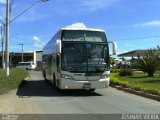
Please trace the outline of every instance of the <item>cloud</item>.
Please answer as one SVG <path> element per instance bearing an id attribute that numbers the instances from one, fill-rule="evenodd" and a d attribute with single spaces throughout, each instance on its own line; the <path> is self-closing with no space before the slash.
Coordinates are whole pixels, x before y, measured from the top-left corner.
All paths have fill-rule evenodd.
<path id="1" fill-rule="evenodd" d="M 6 1 L 7 0 L 0 0 L 0 3 L 4 3 L 5 5 Z"/>
<path id="2" fill-rule="evenodd" d="M 24 16 L 16 20 L 18 22 L 33 22 L 38 20 L 43 19 L 46 17 L 48 17 L 48 15 L 34 14 L 36 15 L 30 14 L 26 15 L 24 15 Z"/>
<path id="3" fill-rule="evenodd" d="M 34 22 L 35 21 L 44 19 L 48 17 L 50 15 L 48 14 L 43 14 L 42 16 L 42 13 L 38 11 L 34 8 L 32 8 L 32 9 L 26 12 L 20 16 L 18 17 L 19 18 L 14 21 L 17 22 Z M 16 16 L 15 12 L 13 16 L 11 16 L 11 21 L 15 18 L 16 18 L 17 15 Z M 16 13 L 18 14 L 20 13 Z"/>
<path id="4" fill-rule="evenodd" d="M 80 13 L 81 14 L 83 12 L 94 12 L 102 9 L 107 8 L 114 5 L 120 1 L 122 0 L 57 0 L 59 1 L 54 1 L 54 5 L 59 5 L 57 6 L 59 7 L 54 6 L 55 7 L 56 7 L 56 11 L 55 9 L 53 9 L 53 6 L 53 5 L 50 5 L 51 9 L 50 10 L 55 10 L 53 11 L 54 13 L 57 12 L 58 14 L 70 16 L 74 15 L 74 16 Z M 63 4 L 66 3 L 68 4 Z M 50 13 L 52 13 L 51 11 Z"/>
<path id="5" fill-rule="evenodd" d="M 0 5 L 0 19 L 1 21 L 5 21 L 5 7 Z"/>
<path id="6" fill-rule="evenodd" d="M 97 11 L 97 10 L 105 8 L 110 6 L 119 1 L 121 0 L 80 0 L 80 7 L 86 8 L 87 10 L 92 11 Z"/>
<path id="7" fill-rule="evenodd" d="M 160 20 L 155 20 L 151 21 L 143 23 L 138 24 L 134 24 L 135 27 L 160 27 Z"/>
<path id="8" fill-rule="evenodd" d="M 39 43 L 40 42 L 41 42 L 40 38 L 37 36 L 33 36 L 33 39 L 34 41 Z"/>
<path id="9" fill-rule="evenodd" d="M 66 28 L 87 28 L 85 24 L 83 23 L 76 23 L 66 26 Z"/>
<path id="10" fill-rule="evenodd" d="M 134 47 L 134 45 L 132 44 L 126 43 L 125 46 L 128 47 Z"/>
<path id="11" fill-rule="evenodd" d="M 32 45 L 36 48 L 43 48 L 43 44 L 39 37 L 37 36 L 33 36 L 32 38 L 34 42 L 34 45 Z"/>

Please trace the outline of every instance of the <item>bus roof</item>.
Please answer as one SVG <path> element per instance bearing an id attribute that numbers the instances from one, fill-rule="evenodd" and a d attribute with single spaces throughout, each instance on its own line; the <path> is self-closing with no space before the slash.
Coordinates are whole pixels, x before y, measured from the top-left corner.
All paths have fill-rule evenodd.
<path id="1" fill-rule="evenodd" d="M 106 32 L 104 30 L 100 29 L 87 28 L 62 28 L 59 30 L 80 30 L 93 31 Z"/>

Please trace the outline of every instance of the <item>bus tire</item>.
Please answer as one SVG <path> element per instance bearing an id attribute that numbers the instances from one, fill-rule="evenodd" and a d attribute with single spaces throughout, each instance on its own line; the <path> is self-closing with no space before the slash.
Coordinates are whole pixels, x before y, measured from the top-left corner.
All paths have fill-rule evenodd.
<path id="1" fill-rule="evenodd" d="M 56 78 L 54 73 L 53 75 L 53 85 L 56 91 L 59 91 L 59 89 L 56 84 Z"/>
<path id="2" fill-rule="evenodd" d="M 45 82 L 47 82 L 46 75 L 45 71 L 43 69 L 42 74 L 44 78 Z"/>
<path id="3" fill-rule="evenodd" d="M 90 92 L 93 92 L 97 89 L 89 89 Z"/>
<path id="4" fill-rule="evenodd" d="M 53 85 L 55 89 L 56 87 L 56 81 L 55 74 L 53 74 Z"/>

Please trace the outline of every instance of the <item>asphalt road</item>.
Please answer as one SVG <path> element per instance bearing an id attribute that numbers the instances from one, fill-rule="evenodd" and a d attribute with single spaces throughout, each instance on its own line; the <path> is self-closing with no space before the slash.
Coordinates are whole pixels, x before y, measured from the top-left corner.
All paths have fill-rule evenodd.
<path id="1" fill-rule="evenodd" d="M 69 113 L 74 114 L 72 113 L 79 114 L 98 114 L 127 113 L 160 113 L 160 102 L 135 95 L 123 92 L 123 91 L 116 90 L 115 88 L 109 88 L 96 90 L 95 92 L 90 92 L 86 90 L 74 90 L 60 91 L 56 91 L 53 86 L 49 83 L 45 83 L 45 82 L 40 72 L 35 71 L 31 71 L 29 80 L 25 81 L 25 83 L 21 85 L 17 92 L 17 95 L 21 97 L 27 97 L 32 100 L 34 104 L 37 104 L 40 113 L 56 113 L 65 114 Z"/>
<path id="2" fill-rule="evenodd" d="M 26 114 L 27 109 L 29 114 L 68 114 L 72 115 L 77 114 L 86 114 L 90 115 L 107 114 L 121 114 L 132 113 L 136 114 L 143 113 L 143 114 L 150 113 L 160 113 L 160 102 L 139 96 L 138 96 L 120 91 L 114 88 L 109 88 L 96 90 L 95 92 L 90 92 L 86 90 L 76 90 L 56 91 L 54 88 L 51 83 L 45 83 L 45 82 L 41 74 L 41 72 L 34 71 L 30 71 L 30 76 L 28 80 L 21 82 L 23 83 L 19 86 L 18 90 L 15 90 L 15 96 L 13 91 L 12 96 L 14 96 L 17 101 L 15 104 L 19 104 L 19 103 L 23 104 L 23 108 L 20 109 L 24 110 L 22 109 L 26 110 L 18 113 Z M 19 106 L 16 106 L 17 108 L 13 110 L 15 114 L 19 109 Z M 5 104 L 11 103 L 10 104 L 10 106 L 14 107 L 12 103 L 13 102 L 12 100 Z M 83 115 L 87 120 L 89 119 L 88 116 Z M 2 107 L 4 111 L 4 109 L 3 105 L 0 105 L 0 110 Z M 74 119 L 74 116 L 71 118 Z M 94 118 L 91 119 L 94 120 Z M 49 117 L 48 115 L 47 118 Z"/>

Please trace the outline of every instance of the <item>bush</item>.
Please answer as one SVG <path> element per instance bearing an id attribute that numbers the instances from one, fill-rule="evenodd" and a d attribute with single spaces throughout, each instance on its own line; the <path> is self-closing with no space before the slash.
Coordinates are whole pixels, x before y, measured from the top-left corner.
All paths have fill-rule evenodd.
<path id="1" fill-rule="evenodd" d="M 142 91 L 142 87 L 138 85 L 132 85 L 131 88 L 137 91 Z"/>
<path id="2" fill-rule="evenodd" d="M 146 89 L 145 93 L 146 92 L 150 94 L 155 94 L 160 95 L 160 90 L 156 89 Z"/>
<path id="3" fill-rule="evenodd" d="M 133 76 L 133 73 L 132 69 L 121 69 L 119 73 L 120 76 Z"/>
<path id="4" fill-rule="evenodd" d="M 121 86 L 126 88 L 130 88 L 134 90 L 139 91 L 146 93 L 157 95 L 160 95 L 160 90 L 158 89 L 145 88 L 145 87 L 138 85 L 134 85 L 127 82 L 129 81 L 122 81 L 117 78 L 118 74 L 116 73 L 112 73 L 111 76 L 110 80 L 110 84 L 113 85 Z"/>
<path id="5" fill-rule="evenodd" d="M 9 90 L 17 88 L 23 79 L 28 76 L 28 72 L 25 70 L 15 68 L 11 68 L 13 69 L 10 69 L 10 75 L 8 76 L 5 75 L 5 71 L 4 70 L 0 70 L 0 94 L 3 94 L 8 92 Z"/>
<path id="6" fill-rule="evenodd" d="M 116 73 L 120 72 L 120 69 L 111 69 L 110 72 L 112 73 Z"/>
<path id="7" fill-rule="evenodd" d="M 130 84 L 126 81 L 121 81 L 117 79 L 119 78 L 116 78 L 116 74 L 112 74 L 110 82 L 110 84 L 115 85 L 121 86 L 126 88 L 130 87 Z"/>

